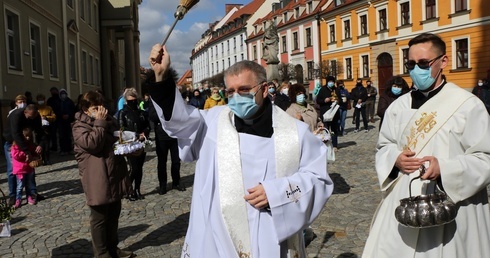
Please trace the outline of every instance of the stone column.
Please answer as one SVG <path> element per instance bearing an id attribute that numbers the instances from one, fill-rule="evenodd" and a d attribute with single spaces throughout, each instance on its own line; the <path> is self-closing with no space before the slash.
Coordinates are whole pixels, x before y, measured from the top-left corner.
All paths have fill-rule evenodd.
<path id="1" fill-rule="evenodd" d="M 136 84 L 136 72 L 137 70 L 135 66 L 134 38 L 133 31 L 131 27 L 127 27 L 124 32 L 124 36 L 125 58 L 125 69 L 126 87 L 133 87 L 137 89 L 137 91 L 140 86 Z M 139 68 L 138 66 L 138 70 L 139 72 Z"/>

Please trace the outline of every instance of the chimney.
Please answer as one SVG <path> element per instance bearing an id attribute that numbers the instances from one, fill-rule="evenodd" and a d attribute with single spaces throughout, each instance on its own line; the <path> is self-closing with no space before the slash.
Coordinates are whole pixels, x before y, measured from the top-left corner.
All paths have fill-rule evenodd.
<path id="1" fill-rule="evenodd" d="M 243 6 L 243 4 L 225 4 L 225 15 L 229 13 L 232 9 L 236 7 L 236 8 L 241 9 L 239 8 Z"/>

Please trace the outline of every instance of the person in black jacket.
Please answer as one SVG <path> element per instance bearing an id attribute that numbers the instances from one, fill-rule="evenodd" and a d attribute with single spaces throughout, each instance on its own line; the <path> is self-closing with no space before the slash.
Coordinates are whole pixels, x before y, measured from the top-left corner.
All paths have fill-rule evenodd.
<path id="1" fill-rule="evenodd" d="M 55 109 L 52 109 L 55 111 L 58 130 L 60 150 L 60 156 L 66 155 L 70 153 L 73 154 L 72 137 L 71 123 L 74 122 L 74 117 L 76 110 L 74 102 L 69 98 L 66 89 L 61 89 L 59 93 L 60 95 L 60 107 L 57 114 Z"/>
<path id="2" fill-rule="evenodd" d="M 331 76 L 327 76 L 327 85 L 325 85 L 320 89 L 316 98 L 316 101 L 319 106 L 319 116 L 323 122 L 323 116 L 331 107 L 334 102 L 338 103 L 337 89 L 335 86 L 335 77 Z M 337 148 L 338 142 L 339 124 L 340 114 L 338 110 L 337 111 L 332 120 L 333 121 L 324 121 L 324 125 L 332 134 L 331 136 L 332 140 L 332 144 L 335 151 Z"/>
<path id="3" fill-rule="evenodd" d="M 360 116 L 358 115 L 362 115 L 363 124 L 364 126 L 365 132 L 368 132 L 368 122 L 366 116 L 366 101 L 368 97 L 366 88 L 362 85 L 362 82 L 356 84 L 356 87 L 352 89 L 351 94 L 351 98 L 353 101 L 355 121 L 356 128 L 355 128 L 354 132 L 358 132 L 359 131 L 360 123 Z"/>
<path id="4" fill-rule="evenodd" d="M 482 100 L 483 104 L 484 103 L 488 113 L 490 114 L 490 84 L 488 80 L 486 79 L 480 79 L 477 84 L 472 91 L 472 93 Z"/>
<path id="5" fill-rule="evenodd" d="M 171 138 L 163 129 L 155 109 L 152 101 L 150 101 L 149 114 L 150 119 L 155 125 L 155 134 L 156 152 L 158 160 L 157 166 L 158 174 L 159 185 L 158 192 L 161 196 L 167 192 L 166 184 L 167 186 L 167 163 L 168 153 L 170 150 L 171 160 L 171 165 L 172 189 L 176 189 L 180 191 L 185 191 L 186 189 L 180 182 L 180 171 L 181 161 L 179 157 L 178 141 L 174 138 Z"/>
<path id="6" fill-rule="evenodd" d="M 193 97 L 190 99 L 189 104 L 199 109 L 203 109 L 204 107 L 205 100 L 201 95 L 200 91 L 197 89 L 193 91 Z"/>
<path id="7" fill-rule="evenodd" d="M 149 122 L 143 111 L 138 108 L 138 94 L 134 88 L 130 88 L 124 92 L 124 98 L 126 103 L 118 114 L 118 118 L 119 126 L 125 131 L 131 131 L 136 133 L 136 135 L 140 141 L 144 141 L 149 132 Z M 132 185 L 134 181 L 133 191 L 129 199 L 130 200 L 134 200 L 143 199 L 140 189 L 143 175 L 143 167 L 146 156 L 146 152 L 142 152 L 139 156 L 132 156 L 130 155 L 127 157 L 131 168 L 130 181 Z"/>
<path id="8" fill-rule="evenodd" d="M 12 172 L 12 167 L 10 151 L 13 141 L 19 146 L 20 150 L 26 153 L 27 160 L 29 160 L 33 157 L 34 153 L 30 153 L 28 146 L 23 135 L 23 128 L 30 128 L 35 134 L 38 145 L 42 143 L 44 144 L 47 139 L 42 126 L 41 118 L 35 105 L 31 104 L 26 106 L 25 108 L 19 108 L 11 112 L 7 120 L 7 126 L 4 128 L 3 135 L 5 139 L 4 149 L 7 162 L 7 174 L 9 190 L 9 201 L 12 205 L 15 200 L 17 184 L 16 176 Z M 41 146 L 37 146 L 35 150 L 36 154 L 41 154 L 42 150 Z M 36 194 L 33 198 L 37 200 L 37 189 L 31 189 Z"/>

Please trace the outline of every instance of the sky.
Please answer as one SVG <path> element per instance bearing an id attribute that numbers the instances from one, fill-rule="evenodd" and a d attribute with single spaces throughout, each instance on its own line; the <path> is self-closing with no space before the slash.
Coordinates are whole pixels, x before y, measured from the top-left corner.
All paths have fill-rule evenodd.
<path id="1" fill-rule="evenodd" d="M 182 20 L 178 21 L 166 44 L 166 46 L 171 58 L 171 65 L 177 72 L 180 78 L 186 71 L 191 69 L 190 62 L 191 53 L 194 46 L 209 27 L 209 24 L 219 20 L 225 15 L 225 4 L 248 4 L 252 0 L 200 0 L 196 5 L 189 10 Z M 149 68 L 148 60 L 149 52 L 154 44 L 161 43 L 168 32 L 175 19 L 174 14 L 181 0 L 143 0 L 139 8 L 140 51 L 140 57 L 141 67 Z"/>

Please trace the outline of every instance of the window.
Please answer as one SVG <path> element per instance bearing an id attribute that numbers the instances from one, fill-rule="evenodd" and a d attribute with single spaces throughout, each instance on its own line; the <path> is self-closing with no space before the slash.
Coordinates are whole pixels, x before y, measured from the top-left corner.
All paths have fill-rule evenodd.
<path id="1" fill-rule="evenodd" d="M 409 49 L 407 48 L 403 49 L 402 50 L 402 64 L 403 70 L 403 74 L 408 74 L 409 72 L 405 65 L 403 65 L 404 64 L 408 62 L 408 57 Z"/>
<path id="2" fill-rule="evenodd" d="M 85 1 L 79 0 L 79 8 L 80 18 L 83 20 L 85 20 Z"/>
<path id="3" fill-rule="evenodd" d="M 253 50 L 252 57 L 253 55 L 253 60 L 256 60 L 257 58 L 257 46 L 255 45 L 253 46 Z"/>
<path id="4" fill-rule="evenodd" d="M 468 68 L 469 67 L 468 62 L 469 57 L 468 46 L 468 39 L 461 39 L 455 41 L 456 47 L 456 58 L 457 56 L 456 63 L 456 69 L 464 68 Z"/>
<path id="5" fill-rule="evenodd" d="M 241 61 L 246 60 L 244 58 L 244 54 L 242 52 L 241 57 Z"/>
<path id="6" fill-rule="evenodd" d="M 330 43 L 332 43 L 336 42 L 335 35 L 335 25 L 331 24 L 333 25 L 329 25 L 330 37 Z"/>
<path id="7" fill-rule="evenodd" d="M 100 77 L 99 73 L 100 69 L 99 65 L 99 61 L 96 57 L 95 60 L 95 70 L 94 75 L 95 85 L 100 85 Z"/>
<path id="8" fill-rule="evenodd" d="M 387 22 L 386 9 L 381 9 L 383 10 L 379 10 L 379 25 L 380 31 L 387 30 Z"/>
<path id="9" fill-rule="evenodd" d="M 94 23 L 93 21 L 94 29 L 97 33 L 98 29 L 98 24 L 99 26 L 98 18 L 99 20 L 98 13 L 98 7 L 94 2 L 93 7 L 93 17 Z"/>
<path id="10" fill-rule="evenodd" d="M 369 77 L 369 57 L 368 55 L 365 55 L 361 56 L 362 61 L 362 65 L 363 77 Z"/>
<path id="11" fill-rule="evenodd" d="M 21 51 L 20 44 L 19 17 L 18 15 L 6 9 L 5 12 L 7 26 L 6 30 L 7 44 L 7 55 L 8 65 L 9 69 L 21 70 Z"/>
<path id="12" fill-rule="evenodd" d="M 299 33 L 295 32 L 293 34 L 293 50 L 297 50 L 299 49 L 298 42 L 298 34 Z"/>
<path id="13" fill-rule="evenodd" d="M 314 62 L 312 61 L 308 61 L 307 64 L 307 70 L 308 80 L 313 80 L 314 78 Z"/>
<path id="14" fill-rule="evenodd" d="M 344 3 L 346 1 L 344 0 L 335 0 L 335 6 L 338 6 Z"/>
<path id="15" fill-rule="evenodd" d="M 89 81 L 91 85 L 94 85 L 94 68 L 93 55 L 89 55 L 89 62 L 88 62 L 90 70 L 89 68 Z"/>
<path id="16" fill-rule="evenodd" d="M 231 60 L 229 56 L 228 58 L 228 67 L 232 66 L 231 65 Z"/>
<path id="17" fill-rule="evenodd" d="M 282 52 L 287 52 L 287 45 L 286 36 L 282 36 Z"/>
<path id="18" fill-rule="evenodd" d="M 351 20 L 345 20 L 344 23 L 344 39 L 349 39 L 351 38 L 350 21 Z"/>
<path id="19" fill-rule="evenodd" d="M 351 58 L 347 58 L 345 59 L 346 69 L 346 79 L 352 79 L 352 60 Z"/>
<path id="20" fill-rule="evenodd" d="M 240 41 L 242 47 L 243 44 L 243 35 L 240 35 Z"/>
<path id="21" fill-rule="evenodd" d="M 57 56 L 56 37 L 56 36 L 50 33 L 48 33 L 48 55 L 49 69 L 49 73 L 51 78 L 58 78 Z"/>
<path id="22" fill-rule="evenodd" d="M 82 51 L 82 64 L 81 62 L 82 70 L 82 82 L 86 84 L 88 83 L 87 66 L 87 55 L 86 51 Z"/>
<path id="23" fill-rule="evenodd" d="M 306 31 L 306 46 L 308 47 L 312 46 L 311 32 L 311 28 L 307 28 Z"/>
<path id="24" fill-rule="evenodd" d="M 408 25 L 410 24 L 410 9 L 409 2 L 405 2 L 405 3 L 400 4 L 401 16 L 401 26 Z"/>
<path id="25" fill-rule="evenodd" d="M 67 0 L 67 5 L 71 8 L 73 9 L 73 0 Z"/>
<path id="26" fill-rule="evenodd" d="M 69 55 L 70 73 L 70 79 L 71 81 L 75 81 L 77 80 L 76 69 L 76 48 L 74 44 L 70 43 L 69 48 Z"/>
<path id="27" fill-rule="evenodd" d="M 221 53 L 224 53 L 224 44 L 222 41 L 221 46 L 221 51 L 222 49 Z"/>
<path id="28" fill-rule="evenodd" d="M 436 18 L 436 0 L 426 0 L 426 20 Z"/>
<path id="29" fill-rule="evenodd" d="M 92 7 L 90 3 L 90 1 L 87 7 L 87 17 L 88 25 L 91 26 L 92 26 Z"/>
<path id="30" fill-rule="evenodd" d="M 225 60 L 222 60 L 222 70 L 225 70 Z"/>
<path id="31" fill-rule="evenodd" d="M 30 23 L 30 39 L 31 55 L 32 73 L 34 74 L 38 74 L 38 75 L 42 74 L 42 65 L 41 54 L 40 33 L 40 29 L 37 25 Z"/>
<path id="32" fill-rule="evenodd" d="M 308 2 L 307 6 L 308 10 L 308 14 L 309 13 L 313 12 L 313 3 L 312 2 Z"/>
<path id="33" fill-rule="evenodd" d="M 233 48 L 236 49 L 236 39 L 234 36 L 233 41 Z"/>
<path id="34" fill-rule="evenodd" d="M 286 23 L 288 20 L 288 16 L 286 11 L 283 15 L 283 19 L 284 21 L 282 22 Z"/>
<path id="35" fill-rule="evenodd" d="M 455 0 L 455 12 L 466 11 L 467 9 L 467 0 Z"/>
<path id="36" fill-rule="evenodd" d="M 367 29 L 367 15 L 361 15 L 360 18 L 360 30 L 361 34 L 359 35 L 366 35 L 368 34 Z"/>
<path id="37" fill-rule="evenodd" d="M 331 75 L 335 77 L 337 76 L 337 62 L 336 60 L 332 60 L 330 61 L 331 73 L 328 75 Z"/>
<path id="38" fill-rule="evenodd" d="M 217 57 L 218 53 L 218 47 L 216 44 L 215 49 L 215 54 Z"/>
<path id="39" fill-rule="evenodd" d="M 227 42 L 227 50 L 229 54 L 230 47 L 230 43 L 228 39 Z"/>
<path id="40" fill-rule="evenodd" d="M 298 6 L 296 9 L 295 7 L 295 18 L 298 19 L 300 15 L 300 10 Z"/>

